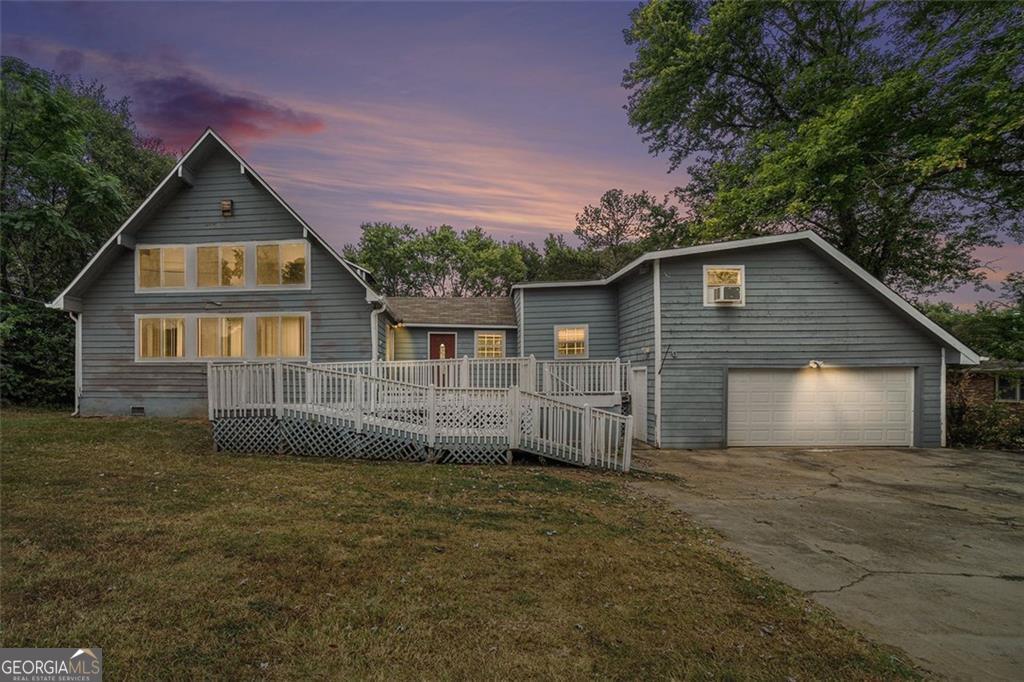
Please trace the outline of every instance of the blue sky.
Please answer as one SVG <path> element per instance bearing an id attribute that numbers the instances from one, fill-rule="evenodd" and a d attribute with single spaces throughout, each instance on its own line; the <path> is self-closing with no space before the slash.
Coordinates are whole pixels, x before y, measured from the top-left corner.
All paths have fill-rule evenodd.
<path id="1" fill-rule="evenodd" d="M 571 231 L 576 213 L 611 187 L 662 194 L 685 181 L 685 168 L 668 175 L 666 160 L 650 156 L 638 135 L 626 124 L 621 76 L 633 53 L 621 37 L 634 3 L 604 2 L 577 3 L 2 3 L 2 53 L 18 56 L 37 66 L 104 82 L 113 96 L 131 95 L 139 126 L 177 150 L 188 146 L 208 124 L 217 129 L 336 247 L 356 239 L 361 222 L 382 220 L 423 225 L 481 226 L 497 236 L 539 241 L 550 231 Z M 1024 267 L 1024 252 L 995 250 L 999 270 Z M 956 300 L 976 298 L 965 290 Z"/>

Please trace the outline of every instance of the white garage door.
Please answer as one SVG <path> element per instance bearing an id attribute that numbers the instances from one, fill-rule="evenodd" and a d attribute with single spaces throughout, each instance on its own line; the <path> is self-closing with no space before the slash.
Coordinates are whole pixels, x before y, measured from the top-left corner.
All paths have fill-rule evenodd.
<path id="1" fill-rule="evenodd" d="M 912 445 L 913 423 L 913 370 L 909 368 L 865 369 L 807 369 L 794 370 L 730 370 L 728 380 L 728 444 L 738 446 L 775 445 L 879 445 L 904 446 Z"/>

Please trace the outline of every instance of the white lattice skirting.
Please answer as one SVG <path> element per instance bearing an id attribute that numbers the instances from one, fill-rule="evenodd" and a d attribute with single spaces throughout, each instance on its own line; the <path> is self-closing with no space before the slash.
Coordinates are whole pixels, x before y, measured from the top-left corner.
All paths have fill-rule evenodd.
<path id="1" fill-rule="evenodd" d="M 220 419 L 213 421 L 214 442 L 219 451 L 254 453 L 282 453 L 311 456 L 400 461 L 430 461 L 461 464 L 506 464 L 511 462 L 511 454 L 507 447 L 500 443 L 439 442 L 434 448 L 428 448 L 424 443 L 402 438 L 389 433 L 370 430 L 359 432 L 344 425 L 311 419 L 264 417 Z"/>

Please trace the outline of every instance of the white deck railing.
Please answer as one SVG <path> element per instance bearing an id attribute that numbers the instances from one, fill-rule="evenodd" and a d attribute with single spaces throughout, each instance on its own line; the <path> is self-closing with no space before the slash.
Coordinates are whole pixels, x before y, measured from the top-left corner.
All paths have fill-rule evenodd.
<path id="1" fill-rule="evenodd" d="M 464 357 L 460 359 L 440 360 L 339 362 L 335 363 L 314 363 L 318 367 L 337 371 L 356 373 L 424 386 L 475 388 L 510 388 L 515 385 L 525 391 L 554 395 L 575 396 L 627 393 L 630 363 L 617 360 L 557 360 L 539 361 L 531 356 L 518 358 L 482 359 Z"/>
<path id="2" fill-rule="evenodd" d="M 342 370 L 313 364 L 279 363 L 208 364 L 209 416 L 211 420 L 266 416 L 303 418 L 314 416 L 342 423 L 359 431 L 382 431 L 423 442 L 432 447 L 445 444 L 484 443 L 519 449 L 577 464 L 628 471 L 630 467 L 633 417 L 572 404 L 514 386 L 510 388 L 485 388 L 427 385 L 374 376 L 362 365 Z M 498 375 L 481 373 L 482 381 Z"/>

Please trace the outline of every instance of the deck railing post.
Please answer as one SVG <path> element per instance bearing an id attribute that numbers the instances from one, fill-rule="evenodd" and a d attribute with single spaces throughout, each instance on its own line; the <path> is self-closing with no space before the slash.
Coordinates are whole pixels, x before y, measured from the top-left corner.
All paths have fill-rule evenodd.
<path id="1" fill-rule="evenodd" d="M 437 420 L 436 386 L 432 383 L 428 386 L 427 397 L 427 417 L 426 421 L 427 433 L 427 444 L 432 447 L 436 444 L 437 430 L 438 432 Z"/>
<path id="2" fill-rule="evenodd" d="M 535 355 L 531 354 L 528 359 L 527 380 L 524 384 L 523 388 L 528 391 L 536 393 L 536 384 L 537 376 L 536 359 Z"/>
<path id="3" fill-rule="evenodd" d="M 356 431 L 361 431 L 364 425 L 365 405 L 364 401 L 365 399 L 365 377 L 360 373 L 354 377 L 354 422 Z"/>
<path id="4" fill-rule="evenodd" d="M 213 380 L 213 367 L 212 362 L 207 362 L 207 380 L 208 402 L 208 417 L 211 422 L 214 418 L 215 414 L 215 404 L 216 396 L 215 383 Z"/>
<path id="5" fill-rule="evenodd" d="M 520 390 L 518 386 L 513 386 L 508 391 L 508 413 L 509 423 L 508 427 L 509 445 L 510 449 L 516 449 L 520 447 L 521 423 Z"/>
<path id="6" fill-rule="evenodd" d="M 585 404 L 583 408 L 583 415 L 582 452 L 583 464 L 588 466 L 591 462 L 592 456 L 594 430 L 593 427 L 593 413 L 590 404 Z"/>
<path id="7" fill-rule="evenodd" d="M 621 360 L 617 357 L 615 360 L 613 377 L 611 378 L 611 382 L 614 386 L 611 392 L 618 394 L 623 390 L 620 384 L 621 380 Z"/>
<path id="8" fill-rule="evenodd" d="M 468 356 L 464 355 L 460 363 L 460 386 L 467 388 L 471 387 L 470 363 Z"/>
<path id="9" fill-rule="evenodd" d="M 623 471 L 627 473 L 630 469 L 631 463 L 631 455 L 634 423 L 634 419 L 632 415 L 629 415 L 626 419 L 624 439 L 623 450 Z"/>
<path id="10" fill-rule="evenodd" d="M 278 361 L 275 365 L 274 370 L 275 411 L 275 415 L 279 418 L 283 417 L 284 413 L 284 374 L 282 361 Z"/>

